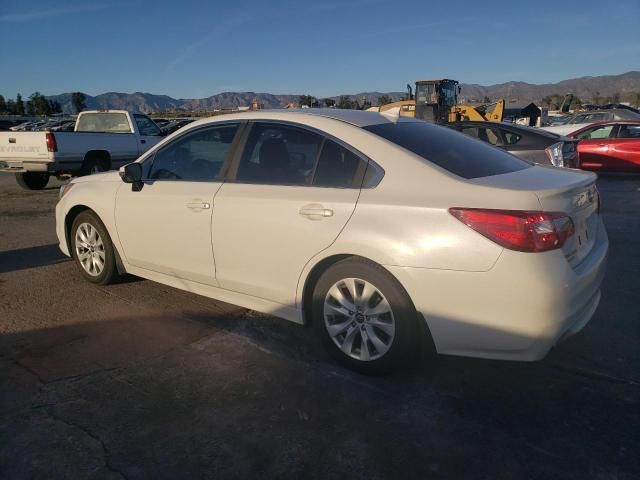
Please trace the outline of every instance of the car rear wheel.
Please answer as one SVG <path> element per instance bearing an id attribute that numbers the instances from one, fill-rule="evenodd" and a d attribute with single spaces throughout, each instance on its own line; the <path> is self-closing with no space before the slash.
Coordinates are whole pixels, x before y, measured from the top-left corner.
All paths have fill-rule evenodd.
<path id="1" fill-rule="evenodd" d="M 352 258 L 338 262 L 327 269 L 318 280 L 312 298 L 312 319 L 315 330 L 331 354 L 347 367 L 363 373 L 384 373 L 414 359 L 418 344 L 418 326 L 416 312 L 408 296 L 396 279 L 380 266 L 363 259 Z"/>
<path id="2" fill-rule="evenodd" d="M 22 188 L 30 190 L 41 190 L 45 188 L 49 181 L 49 173 L 27 172 L 23 173 L 16 173 L 16 181 Z"/>
<path id="3" fill-rule="evenodd" d="M 112 282 L 117 275 L 117 271 L 113 246 L 105 227 L 96 215 L 91 212 L 83 212 L 78 215 L 74 221 L 71 230 L 72 255 L 77 266 L 84 278 L 93 283 L 104 285 Z"/>

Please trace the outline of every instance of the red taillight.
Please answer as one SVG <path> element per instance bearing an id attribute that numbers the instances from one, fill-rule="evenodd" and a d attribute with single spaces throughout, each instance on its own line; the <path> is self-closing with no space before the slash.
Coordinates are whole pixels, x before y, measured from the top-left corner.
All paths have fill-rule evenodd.
<path id="1" fill-rule="evenodd" d="M 455 217 L 474 230 L 498 244 L 508 249 L 526 252 L 541 252 L 560 248 L 575 231 L 573 222 L 569 215 L 564 213 L 553 213 L 534 211 L 522 211 L 464 208 L 452 208 L 448 211 Z"/>
<path id="2" fill-rule="evenodd" d="M 46 141 L 47 151 L 50 152 L 57 152 L 57 145 L 55 137 L 53 133 L 47 131 L 46 136 Z"/>

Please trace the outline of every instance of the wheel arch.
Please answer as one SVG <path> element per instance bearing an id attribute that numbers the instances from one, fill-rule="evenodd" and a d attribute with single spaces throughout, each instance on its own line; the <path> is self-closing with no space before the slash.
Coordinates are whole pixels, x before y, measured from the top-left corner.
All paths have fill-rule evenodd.
<path id="1" fill-rule="evenodd" d="M 87 152 L 83 159 L 83 169 L 89 160 L 97 159 L 103 162 L 106 170 L 110 170 L 112 166 L 111 153 L 107 150 L 94 149 Z"/>
<path id="2" fill-rule="evenodd" d="M 64 231 L 65 229 L 65 240 L 69 253 L 73 255 L 71 243 L 71 230 L 73 223 L 79 214 L 87 211 L 93 213 L 102 223 L 109 234 L 112 246 L 115 253 L 116 261 L 116 266 L 119 274 L 126 273 L 117 245 L 113 240 L 113 236 L 104 222 L 100 217 L 100 216 L 95 210 L 88 206 L 83 204 L 78 204 L 70 209 L 65 216 Z"/>
<path id="3" fill-rule="evenodd" d="M 308 328 L 312 324 L 311 311 L 312 293 L 322 273 L 331 266 L 339 262 L 348 258 L 357 259 L 377 265 L 385 270 L 390 277 L 397 283 L 404 292 L 412 307 L 421 330 L 421 343 L 423 352 L 429 355 L 435 354 L 437 350 L 429 327 L 426 318 L 415 307 L 413 300 L 400 280 L 390 271 L 383 265 L 375 261 L 360 255 L 343 253 L 341 254 L 333 254 L 323 258 L 316 262 L 310 269 L 304 280 L 304 285 L 302 291 L 301 301 L 303 325 Z"/>

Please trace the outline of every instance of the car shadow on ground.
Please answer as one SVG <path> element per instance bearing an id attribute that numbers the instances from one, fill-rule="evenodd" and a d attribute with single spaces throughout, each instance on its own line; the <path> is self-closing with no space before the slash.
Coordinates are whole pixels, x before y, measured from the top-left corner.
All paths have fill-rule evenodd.
<path id="1" fill-rule="evenodd" d="M 499 362 L 445 357 L 418 365 L 404 373 L 370 378 L 341 368 L 316 348 L 314 340 L 300 326 L 252 312 L 208 314 L 187 311 L 172 315 L 119 317 L 0 336 L 0 433 L 8 440 L 0 445 L 0 469 L 11 478 L 74 476 L 84 471 L 120 472 L 127 478 L 190 478 L 213 472 L 222 478 L 246 478 L 260 470 L 262 478 L 365 478 L 375 472 L 378 478 L 428 478 L 435 469 L 444 478 L 587 478 L 592 471 L 628 473 L 633 470 L 634 430 L 630 407 L 637 385 L 571 373 L 555 368 L 576 358 L 554 354 L 540 363 Z"/>
<path id="2" fill-rule="evenodd" d="M 46 266 L 64 262 L 70 260 L 60 250 L 57 244 L 48 244 L 33 247 L 4 251 L 0 251 L 0 273 L 6 273 L 26 269 Z"/>

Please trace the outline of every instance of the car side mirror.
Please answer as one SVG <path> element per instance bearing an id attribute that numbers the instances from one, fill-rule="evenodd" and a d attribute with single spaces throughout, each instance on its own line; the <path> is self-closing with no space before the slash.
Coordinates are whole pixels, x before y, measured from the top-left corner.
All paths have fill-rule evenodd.
<path id="1" fill-rule="evenodd" d="M 140 163 L 134 162 L 121 167 L 119 173 L 121 178 L 123 182 L 132 184 L 132 191 L 140 191 L 143 185 L 142 178 L 142 166 Z"/>

